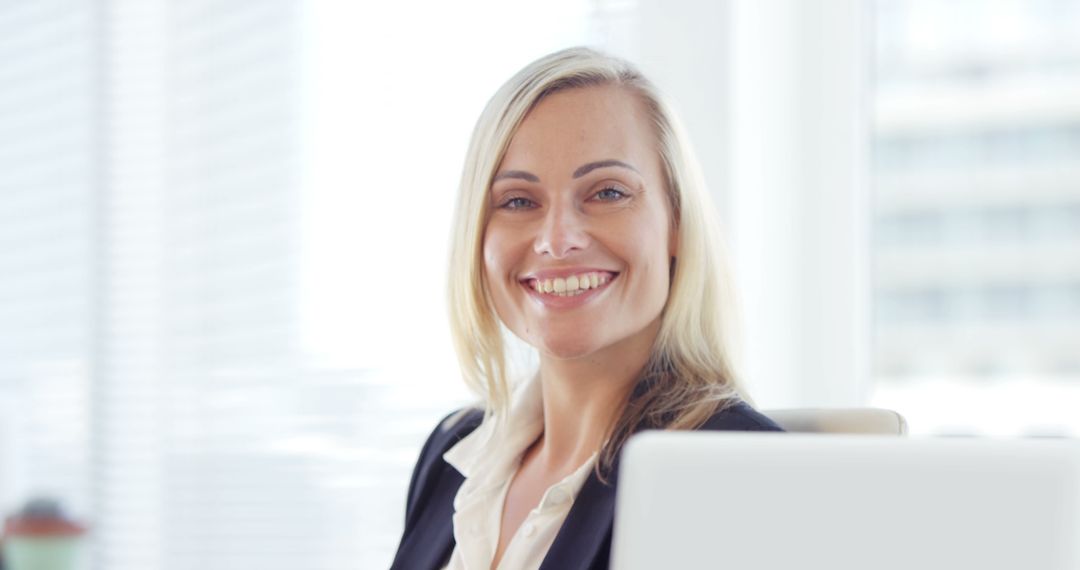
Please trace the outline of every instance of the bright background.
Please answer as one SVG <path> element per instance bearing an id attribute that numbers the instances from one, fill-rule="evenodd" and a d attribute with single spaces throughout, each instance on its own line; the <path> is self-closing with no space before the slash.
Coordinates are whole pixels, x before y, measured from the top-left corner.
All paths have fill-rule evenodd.
<path id="1" fill-rule="evenodd" d="M 671 95 L 689 127 L 723 220 L 740 290 L 745 378 L 760 408 L 877 405 L 903 412 L 916 435 L 1080 435 L 1080 92 L 1080 0 L 746 0 L 706 1 L 630 0 L 342 2 L 328 1 L 0 0 L 0 513 L 10 513 L 33 494 L 53 495 L 93 528 L 82 568 L 99 570 L 387 567 L 400 533 L 408 475 L 424 437 L 443 414 L 469 400 L 457 374 L 444 318 L 445 265 L 451 206 L 469 132 L 486 99 L 507 76 L 534 58 L 562 47 L 586 43 L 632 58 Z"/>

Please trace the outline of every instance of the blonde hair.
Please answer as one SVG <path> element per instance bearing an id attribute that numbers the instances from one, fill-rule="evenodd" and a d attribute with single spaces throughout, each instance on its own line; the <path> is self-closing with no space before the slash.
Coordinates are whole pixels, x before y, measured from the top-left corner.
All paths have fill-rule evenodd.
<path id="1" fill-rule="evenodd" d="M 483 238 L 489 213 L 489 188 L 513 135 L 528 112 L 547 96 L 562 90 L 614 84 L 640 97 L 652 121 L 665 173 L 672 221 L 676 225 L 678 239 L 668 298 L 652 353 L 621 414 L 611 426 L 597 467 L 602 479 L 628 437 L 638 429 L 692 429 L 699 426 L 720 408 L 746 396 L 738 383 L 731 358 L 733 295 L 723 263 L 720 233 L 699 167 L 680 122 L 653 84 L 629 62 L 580 46 L 552 53 L 526 66 L 501 87 L 486 105 L 472 133 L 458 194 L 451 243 L 449 279 L 449 306 L 452 335 L 466 384 L 483 399 L 487 416 L 506 416 L 510 395 L 507 350 L 501 326 L 483 276 Z"/>

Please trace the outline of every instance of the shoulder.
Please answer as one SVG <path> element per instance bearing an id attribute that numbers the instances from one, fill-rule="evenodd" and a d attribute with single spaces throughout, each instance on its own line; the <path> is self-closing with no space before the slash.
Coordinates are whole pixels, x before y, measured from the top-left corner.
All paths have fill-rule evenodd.
<path id="1" fill-rule="evenodd" d="M 430 497 L 434 484 L 442 477 L 449 467 L 442 458 L 443 454 L 481 425 L 484 415 L 483 410 L 475 407 L 467 407 L 455 411 L 444 417 L 429 435 L 421 450 L 410 480 L 407 502 L 407 520 L 411 521 L 418 505 L 427 501 Z"/>
<path id="2" fill-rule="evenodd" d="M 418 463 L 422 464 L 434 460 L 441 460 L 442 455 L 456 444 L 474 431 L 482 424 L 484 417 L 484 411 L 477 407 L 465 407 L 452 412 L 440 420 L 429 436 L 422 449 Z"/>
<path id="3" fill-rule="evenodd" d="M 449 448 L 471 433 L 482 424 L 484 417 L 484 412 L 481 408 L 472 406 L 459 409 L 449 414 L 442 419 L 429 437 L 436 440 L 444 441 Z"/>
<path id="4" fill-rule="evenodd" d="M 778 424 L 768 417 L 755 409 L 743 400 L 734 400 L 724 405 L 713 414 L 699 429 L 704 430 L 731 431 L 784 431 Z"/>

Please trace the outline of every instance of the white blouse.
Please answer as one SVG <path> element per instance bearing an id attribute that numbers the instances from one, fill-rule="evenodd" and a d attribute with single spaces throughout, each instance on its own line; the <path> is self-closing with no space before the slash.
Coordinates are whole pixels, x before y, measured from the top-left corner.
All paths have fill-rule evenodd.
<path id="1" fill-rule="evenodd" d="M 508 488 L 526 450 L 543 431 L 542 395 L 539 380 L 535 378 L 523 383 L 515 392 L 502 433 L 492 433 L 494 421 L 487 421 L 445 453 L 443 458 L 466 478 L 454 499 L 453 531 L 456 545 L 446 568 L 452 570 L 490 570 L 498 542 L 503 508 Z M 575 471 L 546 490 L 538 506 L 531 510 L 508 544 L 498 565 L 498 570 L 535 570 L 539 568 L 582 486 L 593 468 L 597 457 L 595 453 Z"/>

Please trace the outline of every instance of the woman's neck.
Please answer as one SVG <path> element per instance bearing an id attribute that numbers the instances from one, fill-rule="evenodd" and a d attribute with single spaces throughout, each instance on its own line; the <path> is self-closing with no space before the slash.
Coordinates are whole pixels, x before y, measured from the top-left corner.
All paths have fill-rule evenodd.
<path id="1" fill-rule="evenodd" d="M 577 468 L 601 447 L 611 425 L 622 412 L 627 399 L 650 356 L 660 323 L 659 318 L 637 334 L 587 356 L 573 359 L 558 359 L 541 357 L 540 376 L 543 400 L 544 432 L 536 444 L 536 458 L 545 468 L 555 472 L 567 472 Z"/>

